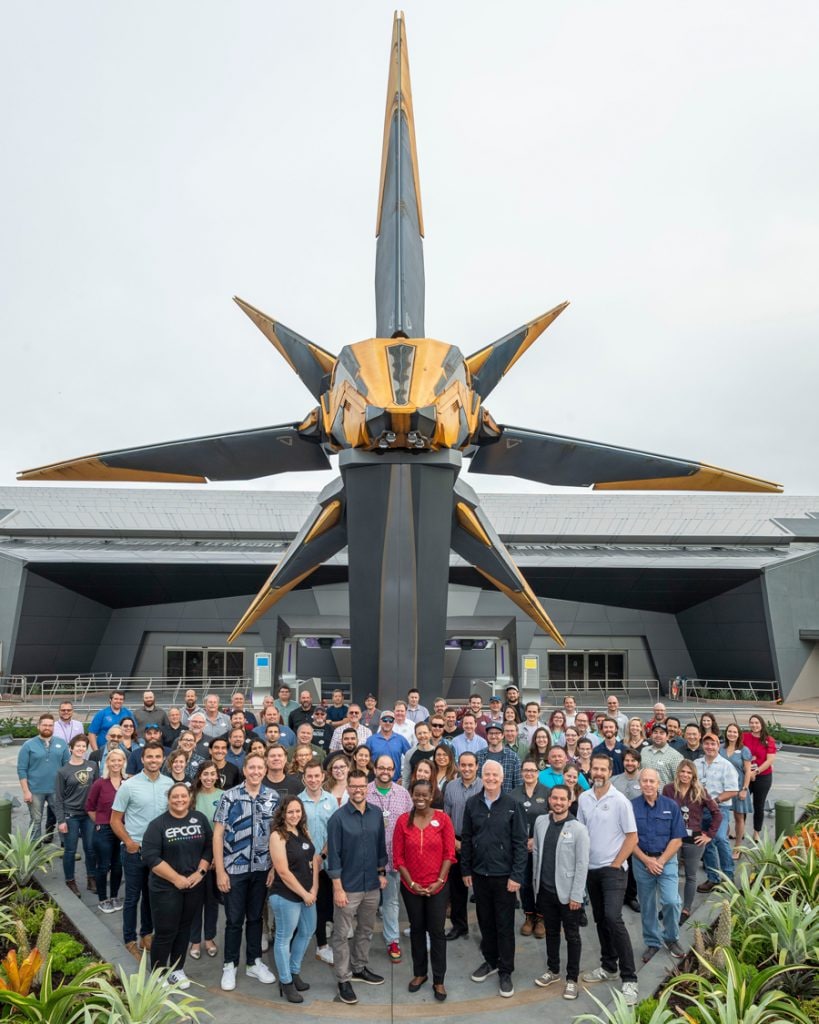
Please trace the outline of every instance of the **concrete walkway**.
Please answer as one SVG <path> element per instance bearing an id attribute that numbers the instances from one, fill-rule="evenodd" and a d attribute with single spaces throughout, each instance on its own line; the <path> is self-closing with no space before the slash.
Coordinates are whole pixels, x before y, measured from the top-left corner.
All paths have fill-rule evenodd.
<path id="1" fill-rule="evenodd" d="M 187 960 L 186 971 L 201 989 L 191 988 L 204 999 L 219 1024 L 245 1024 L 254 1013 L 269 1014 L 272 1010 L 294 1019 L 391 1020 L 479 1020 L 483 1015 L 513 1014 L 520 1024 L 562 1022 L 578 1013 L 596 1010 L 592 1001 L 585 993 L 573 1004 L 561 999 L 562 984 L 540 990 L 532 980 L 545 970 L 544 942 L 518 936 L 513 999 L 500 999 L 495 977 L 478 986 L 468 977 L 481 962 L 473 907 L 471 907 L 471 937 L 448 944 L 447 1003 L 435 1003 L 430 984 L 414 995 L 406 990 L 412 973 L 408 939 L 402 938 L 403 964 L 390 966 L 380 933 L 373 938 L 370 967 L 387 978 L 384 986 L 355 986 L 360 1003 L 351 1007 L 334 1001 L 336 990 L 332 969 L 314 959 L 314 946 L 309 947 L 302 974 L 312 987 L 299 1007 L 278 997 L 278 985 L 265 986 L 240 974 L 235 993 L 223 993 L 219 987 L 222 957 Z M 136 964 L 121 944 L 121 914 L 101 915 L 95 908 L 97 899 L 84 891 L 80 901 L 64 886 L 60 860 L 41 881 L 102 958 L 134 970 Z M 819 784 L 819 759 L 806 754 L 781 752 L 778 757 L 772 799 L 787 799 L 796 802 L 798 815 Z M 663 951 L 640 971 L 641 998 L 652 993 L 675 964 Z M 15 767 L 18 747 L 0 748 L 0 795 L 19 796 Z M 599 965 L 599 947 L 593 922 L 583 930 L 582 970 Z M 626 909 L 624 915 L 638 962 L 643 948 L 639 916 Z M 27 828 L 28 812 L 21 806 L 13 813 L 13 827 Z M 591 991 L 605 1002 L 609 997 L 610 987 L 597 985 Z M 699 903 L 692 920 L 707 917 L 710 907 Z M 681 940 L 686 947 L 692 940 L 691 923 L 683 929 Z M 222 946 L 223 920 L 220 916 L 216 942 Z M 78 864 L 78 882 L 85 880 L 83 866 Z M 273 968 L 272 951 L 264 957 Z M 767 819 L 766 829 L 773 828 L 773 818 Z M 523 920 L 518 911 L 516 926 Z"/>

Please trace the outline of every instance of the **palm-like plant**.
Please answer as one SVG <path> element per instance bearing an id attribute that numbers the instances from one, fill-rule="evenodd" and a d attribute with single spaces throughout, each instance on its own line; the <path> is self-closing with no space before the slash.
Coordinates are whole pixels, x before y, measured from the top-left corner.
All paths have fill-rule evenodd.
<path id="1" fill-rule="evenodd" d="M 61 855 L 61 851 L 40 837 L 36 837 L 27 831 L 14 830 L 8 841 L 0 840 L 0 873 L 8 878 L 19 888 L 26 886 L 37 871 L 45 872 L 51 862 Z"/>
<path id="2" fill-rule="evenodd" d="M 638 1020 L 637 1008 L 626 1003 L 625 999 L 621 992 L 614 990 L 612 1007 L 608 1007 L 590 993 L 590 996 L 600 1009 L 601 1014 L 582 1014 L 573 1018 L 573 1024 L 624 1024 L 635 1024 Z M 650 1017 L 644 1024 L 671 1024 L 679 1019 L 676 1013 L 669 1008 L 667 996 L 664 992 Z"/>
<path id="3" fill-rule="evenodd" d="M 197 1024 L 205 1017 L 212 1016 L 199 998 L 187 995 L 177 983 L 169 982 L 169 971 L 162 969 L 151 970 L 147 965 L 148 957 L 142 957 L 136 973 L 129 975 L 120 967 L 116 986 L 105 979 L 98 981 L 98 991 L 105 1001 L 106 1011 L 105 1024 L 179 1024 L 183 1021 L 190 1021 Z M 95 1020 L 91 1015 L 89 1021 Z"/>
<path id="4" fill-rule="evenodd" d="M 819 906 L 806 906 L 800 895 L 792 893 L 786 901 L 777 900 L 771 892 L 763 892 L 759 896 L 744 927 L 745 937 L 739 948 L 739 954 L 745 962 L 764 964 L 771 961 L 800 965 L 819 964 Z"/>
<path id="5" fill-rule="evenodd" d="M 680 975 L 671 982 L 664 995 L 674 994 L 696 1007 L 697 1019 L 704 1024 L 810 1024 L 809 1018 L 802 1012 L 796 1002 L 779 987 L 786 975 L 801 970 L 799 966 L 776 966 L 760 969 L 742 964 L 734 950 L 725 949 L 725 968 L 720 969 L 700 958 L 704 975 L 689 973 Z M 695 987 L 694 995 L 685 991 L 690 985 Z M 687 1021 L 695 1019 L 682 1011 Z"/>

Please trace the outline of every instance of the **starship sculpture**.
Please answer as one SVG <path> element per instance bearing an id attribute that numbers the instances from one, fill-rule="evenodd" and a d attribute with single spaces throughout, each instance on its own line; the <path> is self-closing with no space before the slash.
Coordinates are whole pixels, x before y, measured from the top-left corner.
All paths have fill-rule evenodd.
<path id="1" fill-rule="evenodd" d="M 495 423 L 483 402 L 531 345 L 568 305 L 566 301 L 465 358 L 457 346 L 425 336 L 424 320 L 423 218 L 404 16 L 396 12 L 393 26 L 376 227 L 376 337 L 345 345 L 336 356 L 237 297 L 235 301 L 275 347 L 318 404 L 299 422 L 102 453 L 21 472 L 19 480 L 198 482 L 252 479 L 290 471 L 330 469 L 330 455 L 338 455 L 341 476 L 322 490 L 314 510 L 230 636 L 231 643 L 326 560 L 348 548 L 352 672 L 356 693 L 376 687 L 385 703 L 412 685 L 437 693 L 442 678 L 450 549 L 457 553 L 534 620 L 540 629 L 562 645 L 563 639 L 484 514 L 475 492 L 457 478 L 464 458 L 473 473 L 510 475 L 547 484 L 617 490 L 644 489 L 779 492 L 779 485 L 701 463 Z"/>

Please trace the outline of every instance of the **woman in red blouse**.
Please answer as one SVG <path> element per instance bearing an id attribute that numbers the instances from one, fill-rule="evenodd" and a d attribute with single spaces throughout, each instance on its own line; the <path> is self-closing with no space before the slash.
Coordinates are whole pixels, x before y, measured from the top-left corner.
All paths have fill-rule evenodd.
<path id="1" fill-rule="evenodd" d="M 393 840 L 393 861 L 402 878 L 402 895 L 410 922 L 410 937 L 414 976 L 408 986 L 409 992 L 417 992 L 427 980 L 428 959 L 426 937 L 429 933 L 434 998 L 442 1003 L 447 997 L 444 981 L 446 970 L 446 941 L 444 931 L 448 898 L 448 872 L 455 858 L 455 841 L 453 825 L 447 814 L 432 807 L 432 788 L 429 781 L 417 780 L 410 789 L 414 809 L 400 816 L 396 823 Z"/>
<path id="2" fill-rule="evenodd" d="M 742 734 L 742 743 L 751 753 L 752 757 L 750 790 L 753 800 L 753 839 L 757 841 L 764 822 L 765 803 L 772 784 L 772 767 L 777 751 L 775 741 L 768 733 L 763 720 L 759 715 L 754 714 L 749 717 L 749 730 Z"/>

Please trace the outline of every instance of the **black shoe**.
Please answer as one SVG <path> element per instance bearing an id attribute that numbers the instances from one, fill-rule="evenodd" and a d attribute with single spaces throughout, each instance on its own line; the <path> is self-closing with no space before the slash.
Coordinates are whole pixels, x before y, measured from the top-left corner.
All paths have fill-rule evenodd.
<path id="1" fill-rule="evenodd" d="M 718 882 L 709 880 L 707 880 L 699 884 L 696 891 L 699 893 L 709 893 L 718 886 Z"/>
<path id="2" fill-rule="evenodd" d="M 469 902 L 474 904 L 476 902 L 476 898 L 474 894 L 474 892 L 469 898 Z"/>
<path id="3" fill-rule="evenodd" d="M 585 910 L 581 910 L 580 915 L 578 921 L 580 927 L 587 927 L 589 922 L 588 917 Z"/>
<path id="4" fill-rule="evenodd" d="M 636 913 L 640 913 L 640 904 L 637 898 L 629 900 L 626 904 L 630 909 Z"/>
<path id="5" fill-rule="evenodd" d="M 642 962 L 645 964 L 649 963 L 653 958 L 659 951 L 659 947 L 648 946 L 644 950 L 642 956 Z"/>
<path id="6" fill-rule="evenodd" d="M 380 985 L 384 983 L 385 978 L 371 971 L 366 967 L 360 971 L 351 973 L 354 980 L 371 985 Z"/>
<path id="7" fill-rule="evenodd" d="M 292 974 L 292 982 L 295 988 L 299 992 L 310 990 L 310 985 L 301 978 L 299 974 Z"/>
<path id="8" fill-rule="evenodd" d="M 356 1004 L 358 1000 L 350 982 L 342 982 L 338 984 L 338 997 L 341 1002 L 348 1004 Z"/>
<path id="9" fill-rule="evenodd" d="M 279 991 L 280 997 L 284 996 L 291 1003 L 304 1003 L 304 998 L 300 995 L 292 981 L 288 983 L 281 982 L 279 986 Z"/>
<path id="10" fill-rule="evenodd" d="M 510 974 L 499 974 L 499 995 L 508 998 L 514 996 L 514 988 Z"/>
<path id="11" fill-rule="evenodd" d="M 471 980 L 475 982 L 482 982 L 492 975 L 498 973 L 497 967 L 491 967 L 485 960 L 471 976 Z"/>
<path id="12" fill-rule="evenodd" d="M 452 941 L 462 937 L 468 937 L 468 929 L 452 926 L 445 934 L 445 939 L 448 941 Z"/>

